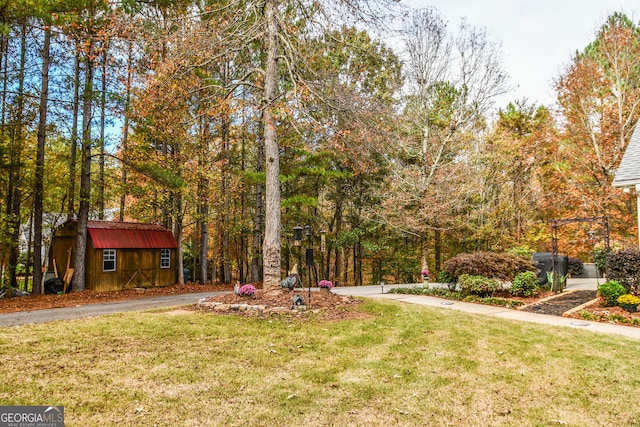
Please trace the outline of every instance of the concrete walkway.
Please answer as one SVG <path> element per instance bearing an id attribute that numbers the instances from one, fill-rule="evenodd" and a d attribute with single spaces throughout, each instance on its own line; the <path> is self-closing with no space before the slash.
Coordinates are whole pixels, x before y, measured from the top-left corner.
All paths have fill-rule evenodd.
<path id="1" fill-rule="evenodd" d="M 337 294 L 387 299 L 415 304 L 454 310 L 475 314 L 490 316 L 505 319 L 529 322 L 541 324 L 587 330 L 598 333 L 617 334 L 636 339 L 640 339 L 640 328 L 629 326 L 616 325 L 602 322 L 585 321 L 576 319 L 534 313 L 505 308 L 465 302 L 448 300 L 430 296 L 424 296 L 400 294 L 388 294 L 389 289 L 402 287 L 423 286 L 419 284 L 395 285 L 334 288 L 332 291 Z M 597 279 L 569 279 L 567 283 L 567 290 L 597 290 Z M 430 284 L 430 286 L 443 286 L 438 284 Z M 603 279 L 598 279 L 602 283 Z"/>

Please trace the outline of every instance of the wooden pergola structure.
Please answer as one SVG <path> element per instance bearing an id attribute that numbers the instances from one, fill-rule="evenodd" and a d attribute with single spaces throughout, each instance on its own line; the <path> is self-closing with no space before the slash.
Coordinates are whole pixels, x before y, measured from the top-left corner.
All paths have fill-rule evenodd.
<path id="1" fill-rule="evenodd" d="M 570 223 L 583 223 L 598 224 L 603 227 L 603 235 L 605 247 L 605 251 L 609 252 L 610 248 L 609 227 L 608 216 L 597 216 L 595 217 L 576 218 L 558 219 L 554 219 L 549 222 L 551 228 L 552 242 L 552 266 L 553 278 L 552 291 L 557 292 L 562 292 L 563 288 L 562 284 L 557 273 L 557 266 L 556 259 L 558 255 L 558 232 L 561 226 Z M 589 233 L 589 239 L 594 241 L 595 235 L 592 228 Z M 596 276 L 597 274 L 597 265 L 596 267 Z"/>

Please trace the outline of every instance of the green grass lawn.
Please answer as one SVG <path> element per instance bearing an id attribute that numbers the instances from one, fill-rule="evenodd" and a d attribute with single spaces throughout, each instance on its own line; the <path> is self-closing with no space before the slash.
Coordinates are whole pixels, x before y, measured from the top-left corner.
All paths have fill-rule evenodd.
<path id="1" fill-rule="evenodd" d="M 160 311 L 117 315 L 93 319 L 0 329 L 1 368 L 0 373 L 0 405 L 64 405 L 67 426 L 385 426 L 541 426 L 556 425 L 583 426 L 617 426 L 640 425 L 638 358 L 640 342 L 618 337 L 565 328 L 555 328 L 470 315 L 453 311 L 381 301 L 368 301 L 359 308 L 372 314 L 366 319 L 327 322 L 319 318 L 303 322 L 278 316 L 267 320 L 177 311 Z"/>

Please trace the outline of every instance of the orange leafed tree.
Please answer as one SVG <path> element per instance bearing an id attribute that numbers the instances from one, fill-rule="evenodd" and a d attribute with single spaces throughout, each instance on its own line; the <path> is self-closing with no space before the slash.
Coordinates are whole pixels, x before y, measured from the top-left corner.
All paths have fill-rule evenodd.
<path id="1" fill-rule="evenodd" d="M 631 196 L 611 186 L 617 168 L 640 115 L 640 68 L 637 64 L 640 60 L 640 29 L 623 14 L 617 13 L 610 16 L 600 29 L 595 40 L 582 51 L 576 54 L 572 62 L 557 83 L 558 98 L 565 125 L 563 138 L 557 148 L 561 162 L 555 173 L 554 181 L 558 185 L 554 190 L 555 197 L 547 198 L 547 203 L 553 206 L 557 216 L 609 216 L 611 220 L 612 237 L 621 243 L 635 235 Z"/>

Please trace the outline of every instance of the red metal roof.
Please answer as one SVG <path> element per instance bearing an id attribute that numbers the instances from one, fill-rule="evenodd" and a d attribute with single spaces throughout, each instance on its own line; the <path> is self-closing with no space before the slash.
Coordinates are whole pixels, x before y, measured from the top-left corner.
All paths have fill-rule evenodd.
<path id="1" fill-rule="evenodd" d="M 137 223 L 117 222 L 89 220 L 87 226 L 94 248 L 99 249 L 126 249 L 131 248 L 154 249 L 172 249 L 177 248 L 177 243 L 171 232 L 167 229 L 159 225 Z"/>

